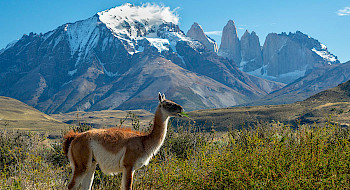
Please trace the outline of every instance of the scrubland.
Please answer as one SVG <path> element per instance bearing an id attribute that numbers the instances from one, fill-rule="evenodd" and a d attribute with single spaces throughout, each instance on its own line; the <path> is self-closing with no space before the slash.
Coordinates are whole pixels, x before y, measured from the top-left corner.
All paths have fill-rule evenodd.
<path id="1" fill-rule="evenodd" d="M 190 125 L 178 126 L 169 128 L 166 140 L 159 153 L 153 158 L 148 166 L 144 166 L 135 173 L 134 182 L 134 189 L 350 189 L 350 132 L 348 128 L 339 126 L 330 120 L 322 124 L 290 126 L 278 122 L 258 124 L 242 129 L 234 129 L 219 134 L 214 131 L 208 132 L 201 132 L 198 126 Z M 48 139 L 46 134 L 31 132 L 8 130 L 0 130 L 0 189 L 65 189 L 71 176 L 71 171 L 68 161 L 62 153 L 62 138 Z M 93 185 L 93 189 L 119 189 L 122 175 L 110 176 L 105 175 L 97 168 Z M 83 131 L 89 129 L 89 126 L 78 126 L 75 130 Z"/>

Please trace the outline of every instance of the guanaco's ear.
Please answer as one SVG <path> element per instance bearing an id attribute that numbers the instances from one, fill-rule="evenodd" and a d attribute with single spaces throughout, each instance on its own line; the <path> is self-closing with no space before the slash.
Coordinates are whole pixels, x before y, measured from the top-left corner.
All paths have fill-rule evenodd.
<path id="1" fill-rule="evenodd" d="M 163 100 L 163 98 L 160 92 L 158 94 L 159 102 L 162 102 Z"/>
<path id="2" fill-rule="evenodd" d="M 163 101 L 166 99 L 165 96 L 164 92 L 162 97 Z"/>

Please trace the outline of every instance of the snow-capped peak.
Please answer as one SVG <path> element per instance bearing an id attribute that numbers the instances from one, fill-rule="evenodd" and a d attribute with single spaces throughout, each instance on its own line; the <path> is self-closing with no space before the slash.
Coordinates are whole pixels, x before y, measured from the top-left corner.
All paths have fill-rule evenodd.
<path id="1" fill-rule="evenodd" d="M 320 42 L 321 49 L 313 47 L 312 50 L 314 52 L 318 55 L 324 60 L 328 62 L 329 65 L 336 63 L 338 63 L 340 62 L 336 59 L 338 58 L 332 54 L 328 51 L 327 46 L 321 43 Z"/>
<path id="2" fill-rule="evenodd" d="M 170 22 L 177 25 L 180 18 L 174 13 L 174 10 L 170 10 L 170 8 L 151 4 L 147 3 L 140 6 L 135 6 L 128 3 L 126 4 L 97 13 L 101 22 L 103 22 L 113 33 L 118 34 L 124 34 L 133 39 L 137 38 L 156 31 L 159 25 Z"/>

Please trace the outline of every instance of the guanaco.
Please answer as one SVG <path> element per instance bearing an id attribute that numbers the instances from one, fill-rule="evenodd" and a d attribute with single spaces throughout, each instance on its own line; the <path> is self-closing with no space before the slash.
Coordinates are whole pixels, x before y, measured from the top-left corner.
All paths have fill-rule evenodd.
<path id="1" fill-rule="evenodd" d="M 80 133 L 75 132 L 71 129 L 64 137 L 63 148 L 65 153 L 71 164 L 73 175 L 67 189 L 77 189 L 81 183 L 81 189 L 91 189 L 97 163 L 105 174 L 113 174 L 123 172 L 121 190 L 132 190 L 133 175 L 135 170 L 143 166 L 148 164 L 152 156 L 156 154 L 162 145 L 166 136 L 168 121 L 170 117 L 182 117 L 183 107 L 174 102 L 166 99 L 164 94 L 158 93 L 159 104 L 155 112 L 153 123 L 153 127 L 147 132 L 140 132 L 129 129 L 121 128 L 95 129 Z"/>

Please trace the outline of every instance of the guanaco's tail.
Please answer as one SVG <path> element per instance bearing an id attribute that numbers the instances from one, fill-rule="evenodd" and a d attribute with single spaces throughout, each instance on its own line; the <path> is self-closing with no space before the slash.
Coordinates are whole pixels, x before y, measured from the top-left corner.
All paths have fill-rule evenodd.
<path id="1" fill-rule="evenodd" d="M 72 131 L 74 130 L 69 130 L 71 131 L 67 132 L 63 138 L 64 138 L 63 147 L 64 153 L 68 159 L 68 155 L 69 147 L 71 143 L 78 134 L 79 133 Z"/>

